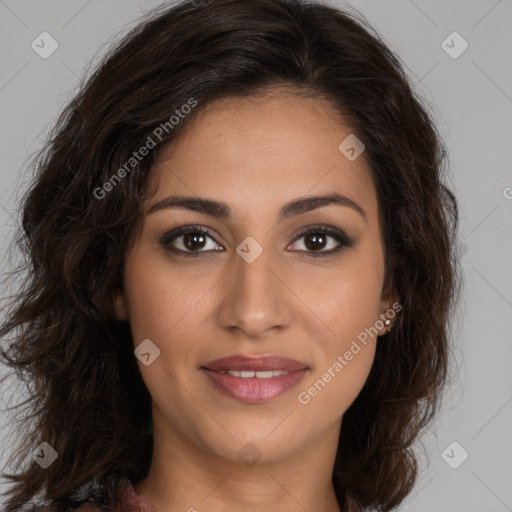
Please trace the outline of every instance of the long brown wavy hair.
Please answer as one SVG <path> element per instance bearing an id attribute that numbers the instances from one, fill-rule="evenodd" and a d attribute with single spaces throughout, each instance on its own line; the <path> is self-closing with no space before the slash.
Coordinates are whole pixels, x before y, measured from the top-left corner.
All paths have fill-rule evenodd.
<path id="1" fill-rule="evenodd" d="M 403 306 L 393 328 L 377 346 L 374 364 L 364 388 L 344 415 L 332 479 L 340 505 L 351 510 L 369 508 L 387 511 L 399 505 L 413 488 L 418 468 L 412 444 L 432 421 L 450 374 L 450 327 L 458 297 L 460 273 L 456 247 L 458 216 L 457 201 L 445 182 L 447 154 L 428 107 L 412 87 L 401 62 L 361 14 L 310 1 L 290 0 L 206 0 L 163 5 L 152 11 L 114 45 L 88 75 L 57 120 L 44 147 L 34 158 L 32 181 L 21 202 L 21 224 L 11 246 L 23 254 L 23 263 L 6 275 L 8 279 L 21 278 L 18 290 L 8 298 L 0 334 L 9 343 L 1 355 L 30 393 L 17 423 L 16 472 L 2 474 L 11 481 L 7 511 L 28 503 L 37 495 L 62 511 L 88 500 L 104 504 L 117 502 L 117 485 L 123 476 L 135 483 L 146 476 L 152 458 L 151 398 L 137 367 L 129 325 L 115 319 L 113 293 L 122 287 L 123 263 L 132 229 L 140 215 L 152 166 L 164 147 L 173 142 L 205 105 L 218 98 L 254 96 L 278 85 L 309 97 L 327 99 L 367 147 L 364 156 L 370 165 L 383 218 L 386 265 L 385 290 L 393 290 Z M 44 441 L 58 453 L 58 458 L 45 470 L 29 456 Z M 142 159 L 133 155 L 151 139 L 154 144 Z"/>

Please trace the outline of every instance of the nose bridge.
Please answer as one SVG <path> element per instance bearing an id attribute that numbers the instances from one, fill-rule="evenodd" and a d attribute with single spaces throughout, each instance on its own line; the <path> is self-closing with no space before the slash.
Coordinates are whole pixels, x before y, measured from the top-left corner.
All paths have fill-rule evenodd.
<path id="1" fill-rule="evenodd" d="M 283 325 L 287 321 L 283 314 L 285 310 L 285 301 L 282 295 L 286 289 L 275 274 L 276 260 L 271 249 L 260 248 L 260 253 L 253 259 L 258 250 L 254 240 L 246 240 L 240 244 L 232 262 L 233 267 L 229 275 L 228 296 L 225 296 L 221 307 L 220 321 L 224 327 L 231 328 L 237 327 L 250 336 L 258 336 L 264 333 L 267 329 Z"/>
<path id="2" fill-rule="evenodd" d="M 233 271 L 236 284 L 236 289 L 240 292 L 239 299 L 246 297 L 251 299 L 254 304 L 268 292 L 270 292 L 271 283 L 270 282 L 274 277 L 270 269 L 272 264 L 271 249 L 266 249 L 259 254 L 253 261 L 246 259 L 242 256 L 238 255 L 234 262 L 235 267 Z M 242 251 L 251 244 L 241 244 L 238 250 Z M 249 248 L 249 253 L 255 249 Z"/>

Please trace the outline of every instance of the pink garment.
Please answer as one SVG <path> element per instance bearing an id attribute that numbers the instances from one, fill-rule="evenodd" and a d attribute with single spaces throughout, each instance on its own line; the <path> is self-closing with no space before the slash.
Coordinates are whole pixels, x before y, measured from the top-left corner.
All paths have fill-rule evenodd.
<path id="1" fill-rule="evenodd" d="M 119 501 L 115 512 L 157 512 L 156 510 L 148 500 L 141 495 L 137 494 L 130 481 L 124 479 L 119 486 Z"/>
<path id="2" fill-rule="evenodd" d="M 76 512 L 157 512 L 156 510 L 148 500 L 136 492 L 131 482 L 127 479 L 123 479 L 119 482 L 118 489 L 118 503 L 113 507 L 100 504 L 91 501 L 83 503 L 73 510 Z M 57 508 L 54 504 L 41 507 L 34 507 L 27 512 L 56 512 Z"/>

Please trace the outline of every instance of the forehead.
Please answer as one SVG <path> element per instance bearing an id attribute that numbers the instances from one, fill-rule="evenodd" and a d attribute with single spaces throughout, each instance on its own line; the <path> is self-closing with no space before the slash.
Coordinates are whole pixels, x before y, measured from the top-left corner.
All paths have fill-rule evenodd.
<path id="1" fill-rule="evenodd" d="M 226 98 L 214 101 L 205 106 L 178 139 L 164 150 L 152 170 L 151 181 L 156 192 L 152 202 L 171 194 L 177 194 L 213 198 L 228 203 L 236 216 L 247 217 L 275 214 L 286 201 L 307 195 L 317 195 L 335 192 L 349 197 L 362 206 L 369 216 L 378 215 L 376 195 L 370 171 L 363 154 L 352 162 L 337 149 L 341 142 L 352 133 L 352 129 L 334 111 L 331 105 L 325 100 L 284 93 L 271 93 L 261 97 L 239 98 Z"/>

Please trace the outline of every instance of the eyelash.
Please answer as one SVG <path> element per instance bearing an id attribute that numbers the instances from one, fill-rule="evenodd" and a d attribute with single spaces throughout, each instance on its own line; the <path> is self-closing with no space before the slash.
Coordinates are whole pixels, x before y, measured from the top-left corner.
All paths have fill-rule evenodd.
<path id="1" fill-rule="evenodd" d="M 159 243 L 166 250 L 170 252 L 188 257 L 196 257 L 211 251 L 198 251 L 192 252 L 174 248 L 170 243 L 181 235 L 186 234 L 200 234 L 207 235 L 215 241 L 220 246 L 212 232 L 206 227 L 199 225 L 188 225 L 164 232 L 159 238 Z M 326 251 L 298 251 L 314 257 L 325 257 L 333 255 L 345 248 L 353 247 L 355 243 L 353 239 L 348 236 L 344 233 L 327 225 L 318 225 L 320 226 L 309 227 L 298 234 L 296 240 L 311 234 L 324 234 L 330 236 L 336 240 L 339 244 L 337 248 Z"/>

